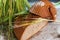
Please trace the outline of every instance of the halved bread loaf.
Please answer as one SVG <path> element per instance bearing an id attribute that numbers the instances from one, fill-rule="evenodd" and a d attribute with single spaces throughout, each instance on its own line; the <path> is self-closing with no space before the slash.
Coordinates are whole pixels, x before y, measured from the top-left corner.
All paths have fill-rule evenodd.
<path id="1" fill-rule="evenodd" d="M 14 26 L 14 32 L 18 40 L 27 40 L 39 31 L 44 27 L 45 27 L 45 26 L 48 22 L 48 21 L 41 18 L 39 18 L 41 17 L 36 15 L 29 13 L 31 14 L 29 14 L 24 18 L 23 16 L 23 18 L 20 16 L 16 18 Z"/>
<path id="2" fill-rule="evenodd" d="M 44 27 L 45 27 L 45 25 L 49 22 L 45 20 L 42 19 L 42 18 L 38 18 L 34 20 L 30 23 L 29 23 L 25 24 L 27 23 L 20 25 L 15 24 L 14 26 L 15 28 L 14 27 L 14 32 L 18 40 L 27 40 L 39 31 Z"/>

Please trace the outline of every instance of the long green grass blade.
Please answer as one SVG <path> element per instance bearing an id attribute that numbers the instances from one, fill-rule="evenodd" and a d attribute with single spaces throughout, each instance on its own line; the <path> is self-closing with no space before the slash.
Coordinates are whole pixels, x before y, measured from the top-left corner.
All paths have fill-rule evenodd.
<path id="1" fill-rule="evenodd" d="M 25 3 L 28 8 L 30 9 L 31 6 L 30 5 L 28 1 L 29 0 L 24 0 Z"/>

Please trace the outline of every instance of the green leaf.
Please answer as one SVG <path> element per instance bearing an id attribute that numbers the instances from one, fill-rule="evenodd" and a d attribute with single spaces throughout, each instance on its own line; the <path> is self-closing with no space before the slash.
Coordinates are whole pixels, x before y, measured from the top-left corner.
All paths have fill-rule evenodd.
<path id="1" fill-rule="evenodd" d="M 15 16 L 21 15 L 28 14 L 27 12 L 29 11 L 22 11 L 20 12 L 15 14 Z"/>
<path id="2" fill-rule="evenodd" d="M 29 0 L 24 0 L 24 1 L 26 5 L 26 8 L 27 6 L 30 10 L 30 6 L 31 7 L 29 2 L 27 1 Z"/>

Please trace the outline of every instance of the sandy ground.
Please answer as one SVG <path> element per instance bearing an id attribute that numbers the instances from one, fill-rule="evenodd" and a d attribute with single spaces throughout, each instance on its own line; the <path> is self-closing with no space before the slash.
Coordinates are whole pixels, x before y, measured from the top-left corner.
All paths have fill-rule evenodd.
<path id="1" fill-rule="evenodd" d="M 0 35 L 0 40 L 5 40 L 3 35 Z"/>

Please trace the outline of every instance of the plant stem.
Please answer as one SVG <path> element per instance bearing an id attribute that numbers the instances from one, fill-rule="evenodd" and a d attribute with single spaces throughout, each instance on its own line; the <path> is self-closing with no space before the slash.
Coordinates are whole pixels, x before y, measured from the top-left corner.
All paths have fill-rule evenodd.
<path id="1" fill-rule="evenodd" d="M 28 1 L 29 0 L 24 0 L 25 3 L 28 8 L 30 9 L 31 6 L 30 5 Z"/>

